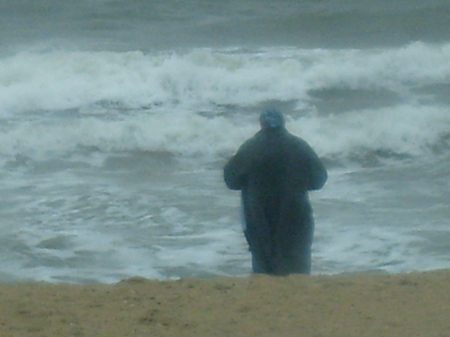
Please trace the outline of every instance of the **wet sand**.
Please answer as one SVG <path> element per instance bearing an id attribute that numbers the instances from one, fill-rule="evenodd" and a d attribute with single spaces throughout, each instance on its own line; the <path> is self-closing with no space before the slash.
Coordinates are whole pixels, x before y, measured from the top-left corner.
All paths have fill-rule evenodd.
<path id="1" fill-rule="evenodd" d="M 171 281 L 159 281 L 133 278 L 111 285 L 81 285 L 36 283 L 0 285 L 0 337 L 124 337 L 128 336 L 233 337 L 267 336 L 354 337 L 374 336 L 379 337 L 450 337 L 450 269 L 426 272 L 390 275 L 366 274 L 324 276 L 298 276 L 280 277 L 252 276 L 240 278 L 190 279 Z"/>

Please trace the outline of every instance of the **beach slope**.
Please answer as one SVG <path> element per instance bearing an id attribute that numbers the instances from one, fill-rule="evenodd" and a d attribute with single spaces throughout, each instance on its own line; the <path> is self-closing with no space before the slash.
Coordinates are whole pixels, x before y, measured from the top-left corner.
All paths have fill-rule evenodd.
<path id="1" fill-rule="evenodd" d="M 365 274 L 322 276 L 296 276 L 282 277 L 252 276 L 240 278 L 190 279 L 171 281 L 160 281 L 132 278 L 112 285 L 85 285 L 37 283 L 27 284 L 5 284 L 0 286 L 0 337 L 89 337 L 164 336 L 196 337 L 225 336 L 241 337 L 259 336 L 362 337 L 366 336 L 401 337 L 439 337 L 450 336 L 450 270 L 433 271 L 391 275 Z"/>

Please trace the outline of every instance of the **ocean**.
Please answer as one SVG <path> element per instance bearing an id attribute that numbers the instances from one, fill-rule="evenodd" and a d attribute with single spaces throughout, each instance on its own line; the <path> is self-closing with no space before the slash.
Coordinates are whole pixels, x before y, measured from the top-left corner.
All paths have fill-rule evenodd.
<path id="1" fill-rule="evenodd" d="M 288 130 L 309 142 L 326 164 L 330 178 L 323 189 L 310 194 L 317 224 L 313 249 L 313 274 L 333 274 L 361 272 L 392 273 L 450 268 L 450 24 L 450 3 L 446 0 L 333 0 L 263 0 L 193 1 L 119 0 L 0 0 L 0 283 L 34 281 L 82 283 L 112 283 L 136 275 L 152 279 L 199 278 L 248 275 L 251 271 L 250 256 L 240 225 L 240 194 L 226 189 L 222 175 L 223 166 L 243 141 L 258 131 L 258 116 L 265 108 L 274 107 L 285 113 Z"/>

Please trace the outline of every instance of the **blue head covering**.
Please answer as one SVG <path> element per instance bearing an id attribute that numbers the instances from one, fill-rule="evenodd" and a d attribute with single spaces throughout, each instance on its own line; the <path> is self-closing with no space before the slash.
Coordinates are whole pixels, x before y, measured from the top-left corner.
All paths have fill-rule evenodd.
<path id="1" fill-rule="evenodd" d="M 277 110 L 275 109 L 268 109 L 261 114 L 259 119 L 260 123 L 262 129 L 276 128 L 280 127 L 284 127 L 285 124 L 283 115 Z"/>

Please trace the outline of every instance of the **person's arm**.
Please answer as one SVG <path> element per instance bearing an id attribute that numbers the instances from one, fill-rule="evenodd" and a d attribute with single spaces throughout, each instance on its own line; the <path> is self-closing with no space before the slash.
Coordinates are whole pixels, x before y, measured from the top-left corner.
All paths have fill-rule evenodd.
<path id="1" fill-rule="evenodd" d="M 227 163 L 224 168 L 224 179 L 226 184 L 229 189 L 234 190 L 241 190 L 245 186 L 246 182 L 246 178 L 250 157 L 249 159 L 249 154 L 246 150 L 247 144 L 244 143 L 238 151 Z"/>
<path id="2" fill-rule="evenodd" d="M 309 171 L 309 178 L 310 176 L 308 190 L 318 190 L 322 188 L 326 182 L 328 177 L 327 171 L 324 165 L 318 156 L 312 148 L 310 148 Z"/>
<path id="3" fill-rule="evenodd" d="M 318 190 L 322 188 L 327 180 L 328 176 L 327 171 L 321 160 L 311 146 L 307 142 L 302 139 L 297 138 L 299 139 L 299 155 L 303 158 L 302 161 L 306 160 L 306 174 L 307 178 L 306 183 L 306 190 Z"/>
<path id="4" fill-rule="evenodd" d="M 309 190 L 318 190 L 322 188 L 326 182 L 328 178 L 328 174 L 325 167 L 320 159 L 318 157 L 313 161 L 311 162 L 310 169 L 310 179 Z"/>

